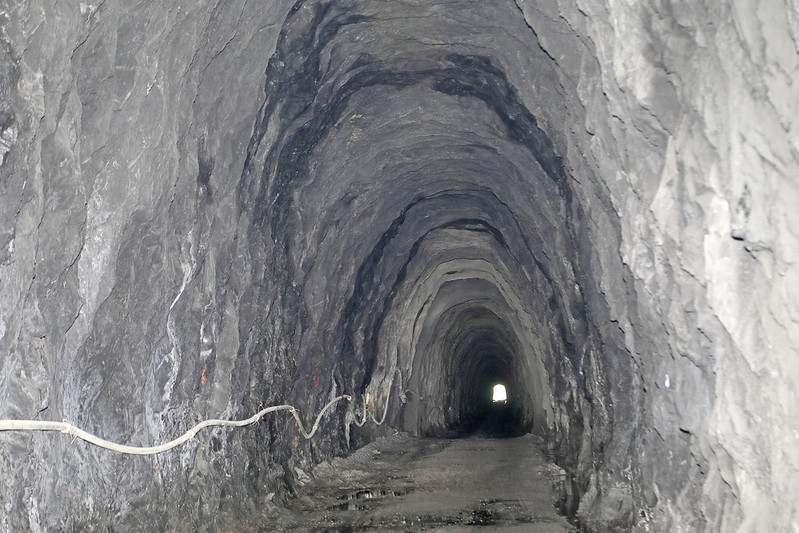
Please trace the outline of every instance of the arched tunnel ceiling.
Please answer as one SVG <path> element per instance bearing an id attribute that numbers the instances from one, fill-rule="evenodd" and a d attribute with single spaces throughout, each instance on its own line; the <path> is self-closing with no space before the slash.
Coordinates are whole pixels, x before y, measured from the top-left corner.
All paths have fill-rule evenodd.
<path id="1" fill-rule="evenodd" d="M 429 319 L 428 306 L 456 306 L 481 292 L 488 302 L 504 307 L 525 347 L 512 349 L 520 384 L 529 383 L 524 424 L 532 426 L 535 412 L 540 430 L 554 423 L 547 362 L 574 356 L 575 347 L 583 349 L 588 335 L 584 305 L 574 271 L 580 254 L 572 220 L 581 207 L 574 203 L 569 179 L 561 158 L 512 82 L 519 61 L 551 71 L 544 55 L 528 55 L 536 40 L 533 32 L 519 31 L 528 40 L 495 35 L 497 19 L 523 25 L 514 6 L 491 8 L 485 32 L 492 34 L 493 49 L 482 44 L 473 20 L 427 4 L 422 24 L 408 23 L 418 4 L 391 5 L 307 4 L 290 14 L 267 70 L 268 90 L 250 145 L 244 176 L 252 185 L 239 202 L 255 206 L 252 232 L 279 255 L 294 293 L 302 335 L 297 341 L 296 361 L 302 372 L 320 373 L 329 366 L 340 388 L 386 397 L 397 376 L 419 390 L 419 396 L 444 400 L 443 390 L 452 386 L 435 357 L 458 360 L 427 339 L 440 327 L 438 316 L 419 334 L 403 325 Z M 425 407 L 407 406 L 419 420 L 404 422 L 413 431 L 441 431 L 457 422 L 429 400 Z M 441 264 L 459 275 L 498 284 L 493 291 L 474 289 L 475 283 L 461 285 L 463 295 L 440 299 Z M 450 42 L 446 31 L 431 32 L 429 25 L 442 23 L 454 34 L 470 35 L 468 42 Z M 445 345 L 464 335 L 470 321 L 461 318 Z M 266 150 L 260 147 L 270 131 L 275 137 Z M 484 4 L 461 6 L 485 12 Z M 471 272 L 475 259 L 488 263 Z"/>
<path id="2" fill-rule="evenodd" d="M 480 390 L 497 376 L 507 380 L 515 430 L 538 432 L 573 480 L 581 515 L 610 526 L 728 530 L 758 521 L 777 531 L 797 520 L 799 449 L 795 443 L 796 318 L 797 183 L 799 152 L 796 139 L 797 13 L 785 3 L 573 2 L 562 0 L 350 0 L 198 1 L 189 6 L 150 2 L 21 2 L 0 12 L 0 351 L 0 418 L 69 419 L 112 440 L 149 443 L 184 431 L 187 419 L 247 416 L 265 405 L 294 402 L 308 417 L 337 394 L 353 394 L 387 424 L 357 426 L 344 406 L 326 419 L 316 440 L 300 443 L 290 419 L 267 419 L 247 433 L 212 432 L 173 455 L 148 464 L 45 438 L 2 434 L 0 470 L 13 473 L 0 512 L 0 528 L 41 529 L 225 527 L 231 516 L 289 496 L 300 469 L 396 430 L 439 436 L 470 425 L 480 413 Z"/>
<path id="3" fill-rule="evenodd" d="M 520 97 L 502 63 L 534 47 L 534 35 L 527 30 L 528 44 L 513 38 L 499 48 L 493 30 L 498 18 L 521 25 L 515 5 L 494 12 L 485 31 L 493 35 L 493 48 L 481 47 L 473 17 L 458 18 L 427 5 L 423 23 L 408 25 L 408 15 L 420 7 L 403 3 L 374 11 L 375 5 L 307 5 L 290 15 L 266 76 L 275 91 L 268 96 L 256 129 L 250 161 L 265 161 L 262 176 L 259 165 L 245 170 L 251 180 L 262 178 L 254 204 L 271 206 L 256 221 L 254 232 L 271 231 L 272 239 L 283 248 L 288 265 L 299 265 L 290 282 L 304 291 L 299 297 L 308 305 L 317 305 L 321 297 L 341 291 L 349 300 L 342 310 L 339 298 L 330 298 L 316 313 L 330 313 L 343 337 L 322 348 L 335 357 L 336 350 L 355 361 L 344 373 L 357 375 L 348 385 L 360 389 L 370 379 L 383 317 L 390 311 L 411 263 L 428 261 L 418 253 L 437 250 L 423 244 L 443 231 L 459 229 L 461 234 L 448 237 L 493 262 L 492 248 L 505 249 L 511 256 L 509 285 L 521 285 L 531 276 L 524 269 L 541 268 L 558 307 L 569 307 L 552 276 L 552 258 L 573 258 L 576 254 L 572 228 L 566 223 L 574 206 L 566 172 L 550 141 Z M 467 43 L 448 42 L 448 33 L 427 26 L 445 22 L 456 35 L 471 35 Z M 265 154 L 256 150 L 271 124 L 280 134 Z M 446 262 L 458 259 L 458 248 L 439 246 L 435 261 Z M 315 268 L 319 259 L 336 265 L 341 276 L 331 276 L 327 268 Z M 480 252 L 486 242 L 467 234 L 490 235 L 488 251 Z M 563 270 L 563 260 L 553 268 Z M 471 9 L 486 10 L 475 3 Z"/>

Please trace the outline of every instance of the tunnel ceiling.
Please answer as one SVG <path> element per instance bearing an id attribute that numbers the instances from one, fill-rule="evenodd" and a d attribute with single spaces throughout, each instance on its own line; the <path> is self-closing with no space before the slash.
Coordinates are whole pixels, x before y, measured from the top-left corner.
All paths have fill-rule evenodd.
<path id="1" fill-rule="evenodd" d="M 631 4 L 517 0 L 200 2 L 188 6 L 157 3 L 18 2 L 0 11 L 0 299 L 0 418 L 69 420 L 112 440 L 142 445 L 172 438 L 200 418 L 245 418 L 264 406 L 292 402 L 307 421 L 337 394 L 353 394 L 354 402 L 337 406 L 311 442 L 299 438 L 292 418 L 274 416 L 243 432 L 209 431 L 176 452 L 149 460 L 114 455 L 46 435 L 0 434 L 0 469 L 10 473 L 0 529 L 127 528 L 147 530 L 206 527 L 225 529 L 235 517 L 286 501 L 309 466 L 395 431 L 441 436 L 470 427 L 487 411 L 483 391 L 499 378 L 508 386 L 507 419 L 515 431 L 535 431 L 570 477 L 582 516 L 609 526 L 727 530 L 768 515 L 776 531 L 796 517 L 798 455 L 794 432 L 796 336 L 795 209 L 799 148 L 795 141 L 797 43 L 796 8 L 649 1 Z"/>
<path id="2" fill-rule="evenodd" d="M 553 343 L 521 364 L 544 374 L 543 358 L 568 355 L 563 345 L 584 343 L 586 325 L 563 323 L 575 308 L 580 316 L 583 305 L 574 273 L 578 253 L 573 220 L 580 207 L 573 199 L 569 177 L 550 140 L 510 79 L 524 68 L 553 71 L 538 46 L 515 6 L 460 5 L 457 15 L 443 12 L 444 4 L 424 7 L 430 14 L 420 19 L 414 15 L 420 6 L 399 3 L 386 10 L 384 5 L 306 5 L 290 14 L 266 75 L 270 90 L 258 120 L 245 174 L 247 180 L 258 181 L 243 203 L 255 205 L 255 220 L 251 231 L 273 243 L 301 305 L 309 335 L 304 335 L 296 358 L 302 364 L 319 365 L 321 359 L 336 370 L 342 389 L 360 391 L 371 384 L 379 395 L 397 375 L 425 384 L 436 376 L 416 376 L 419 358 L 431 357 L 419 350 L 426 329 L 396 335 L 398 325 L 424 321 L 431 309 L 462 305 L 476 296 L 470 286 L 484 281 L 499 289 L 482 297 L 505 306 L 526 337 L 535 336 L 539 343 Z M 464 280 L 461 291 L 441 297 L 441 284 L 452 278 Z M 271 127 L 277 135 L 266 151 L 258 149 Z M 487 18 L 485 27 L 475 23 L 477 11 Z M 512 26 L 497 34 L 497 22 Z M 452 42 L 452 35 L 470 36 L 465 40 Z"/>
<path id="3" fill-rule="evenodd" d="M 528 423 L 536 411 L 541 429 L 552 422 L 552 403 L 544 361 L 566 355 L 563 345 L 584 343 L 586 325 L 563 323 L 573 308 L 583 313 L 572 263 L 578 255 L 573 228 L 563 223 L 581 208 L 573 202 L 568 175 L 550 140 L 508 76 L 504 63 L 514 72 L 523 51 L 535 48 L 535 35 L 526 28 L 514 5 L 489 10 L 490 23 L 480 31 L 467 10 L 485 11 L 481 4 L 464 4 L 456 17 L 436 15 L 442 6 L 427 6 L 432 17 L 414 18 L 418 4 L 391 5 L 306 4 L 290 12 L 266 72 L 267 92 L 250 142 L 238 200 L 241 206 L 253 206 L 253 223 L 247 230 L 253 242 L 263 241 L 264 254 L 272 259 L 268 277 L 292 289 L 285 295 L 291 329 L 301 328 L 294 358 L 301 374 L 332 374 L 337 388 L 384 398 L 397 380 L 431 399 L 450 386 L 430 350 L 442 350 L 429 340 L 440 327 L 438 315 L 457 305 L 503 306 L 504 320 L 512 320 L 513 338 L 527 348 L 512 353 L 530 386 Z M 446 407 L 411 404 L 418 421 L 403 414 L 408 429 L 425 432 L 446 427 Z M 467 319 L 452 325 L 447 344 L 467 334 Z M 493 35 L 497 19 L 518 25 L 517 32 Z M 441 291 L 443 284 L 459 279 L 459 291 Z M 505 39 L 508 47 L 498 56 L 495 38 Z M 455 360 L 455 350 L 445 347 L 439 357 Z M 309 394 L 308 382 L 295 385 L 296 394 Z M 465 43 L 450 42 L 452 35 L 470 35 Z M 442 21 L 450 27 L 447 31 L 432 31 Z M 539 57 L 540 69 L 550 69 L 544 58 Z M 565 295 L 559 280 L 569 280 Z"/>

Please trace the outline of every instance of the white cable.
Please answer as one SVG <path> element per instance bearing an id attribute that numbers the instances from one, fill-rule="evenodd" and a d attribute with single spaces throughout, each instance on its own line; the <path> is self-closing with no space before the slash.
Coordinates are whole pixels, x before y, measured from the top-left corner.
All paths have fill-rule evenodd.
<path id="1" fill-rule="evenodd" d="M 336 397 L 324 406 L 317 416 L 310 432 L 306 432 L 305 428 L 296 408 L 287 404 L 273 406 L 263 409 L 247 419 L 234 421 L 213 419 L 206 420 L 197 424 L 181 436 L 171 441 L 160 445 L 147 447 L 132 446 L 115 443 L 101 438 L 85 431 L 65 420 L 61 422 L 36 421 L 32 420 L 0 420 L 0 431 L 58 431 L 86 441 L 99 447 L 122 453 L 138 455 L 147 455 L 161 453 L 181 445 L 194 437 L 198 432 L 207 427 L 214 426 L 241 427 L 255 423 L 268 413 L 286 410 L 290 412 L 295 419 L 300 432 L 306 439 L 310 439 L 316 432 L 322 417 L 329 408 L 339 401 L 345 399 L 351 401 L 351 395 L 341 395 Z"/>
<path id="2" fill-rule="evenodd" d="M 0 420 L 0 431 L 58 431 L 86 441 L 99 447 L 126 454 L 141 455 L 150 455 L 164 452 L 183 444 L 191 439 L 200 431 L 210 426 L 242 427 L 253 424 L 269 413 L 280 411 L 289 411 L 294 418 L 301 434 L 307 439 L 311 439 L 316 432 L 323 416 L 336 402 L 343 400 L 352 401 L 352 397 L 348 395 L 339 395 L 326 404 L 318 414 L 310 431 L 306 431 L 305 427 L 294 406 L 287 404 L 272 406 L 261 410 L 249 418 L 242 420 L 227 420 L 211 419 L 198 423 L 181 436 L 173 440 L 160 445 L 143 447 L 127 445 L 111 442 L 81 429 L 66 420 L 61 422 L 26 420 Z M 363 396 L 363 418 L 359 423 L 353 410 L 352 418 L 357 427 L 362 427 L 370 417 L 376 425 L 380 426 L 386 421 L 394 376 L 389 382 L 384 411 L 382 418 L 378 421 L 374 413 L 368 409 L 367 400 L 368 395 Z"/>

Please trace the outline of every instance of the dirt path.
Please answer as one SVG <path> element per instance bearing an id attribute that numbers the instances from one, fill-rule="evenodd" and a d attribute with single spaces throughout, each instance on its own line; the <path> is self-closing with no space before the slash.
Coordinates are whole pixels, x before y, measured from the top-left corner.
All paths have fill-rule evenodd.
<path id="1" fill-rule="evenodd" d="M 546 461 L 538 449 L 536 438 L 531 435 L 507 439 L 474 438 L 454 439 L 418 439 L 403 435 L 380 440 L 348 457 L 319 465 L 297 499 L 291 502 L 292 513 L 280 520 L 281 528 L 292 531 L 347 532 L 383 530 L 396 531 L 472 531 L 477 528 L 487 531 L 559 532 L 574 531 L 565 518 L 556 514 L 554 489 L 557 485 L 560 469 Z"/>

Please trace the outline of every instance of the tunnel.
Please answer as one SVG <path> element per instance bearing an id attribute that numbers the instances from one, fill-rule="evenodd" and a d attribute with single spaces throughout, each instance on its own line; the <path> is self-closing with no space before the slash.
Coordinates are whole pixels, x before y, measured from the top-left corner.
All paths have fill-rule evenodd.
<path id="1" fill-rule="evenodd" d="M 484 309 L 477 309 L 470 312 L 465 324 L 469 331 L 451 345 L 455 350 L 449 372 L 451 376 L 445 390 L 452 396 L 444 403 L 446 412 L 451 406 L 454 419 L 446 421 L 451 429 L 467 432 L 484 431 L 489 434 L 511 436 L 528 432 L 532 427 L 532 421 L 522 418 L 525 396 L 525 388 L 531 385 L 524 377 L 524 372 L 513 363 L 524 356 L 518 353 L 518 340 L 514 343 L 507 338 L 507 333 L 500 330 L 501 324 L 499 317 Z M 495 391 L 496 386 L 501 386 L 501 394 Z M 533 407 L 528 400 L 527 408 Z"/>
<path id="2" fill-rule="evenodd" d="M 603 527 L 643 531 L 790 531 L 799 523 L 799 420 L 796 416 L 799 348 L 799 214 L 799 5 L 794 1 L 739 2 L 512 0 L 198 0 L 194 2 L 96 2 L 19 0 L 0 6 L 0 467 L 4 475 L 0 529 L 12 531 L 135 530 L 225 530 L 234 518 L 289 501 L 303 481 L 298 473 L 399 432 L 421 438 L 535 437 L 571 482 L 576 516 Z M 205 419 L 243 420 L 271 406 L 285 406 L 242 428 L 207 427 L 171 451 L 137 458 L 80 441 L 72 427 L 138 448 L 172 440 Z M 505 385 L 507 399 L 492 401 L 496 384 Z M 303 439 L 298 425 L 314 426 L 313 438 Z"/>

